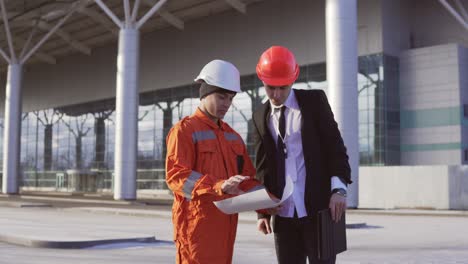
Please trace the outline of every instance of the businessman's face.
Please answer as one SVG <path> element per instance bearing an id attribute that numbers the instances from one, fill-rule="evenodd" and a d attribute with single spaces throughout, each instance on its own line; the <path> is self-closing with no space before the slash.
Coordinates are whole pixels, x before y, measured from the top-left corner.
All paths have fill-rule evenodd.
<path id="1" fill-rule="evenodd" d="M 273 105 L 279 106 L 283 104 L 285 104 L 284 103 L 288 97 L 291 90 L 292 84 L 291 85 L 281 86 L 269 86 L 268 84 L 264 83 L 266 93 L 269 99 Z"/>

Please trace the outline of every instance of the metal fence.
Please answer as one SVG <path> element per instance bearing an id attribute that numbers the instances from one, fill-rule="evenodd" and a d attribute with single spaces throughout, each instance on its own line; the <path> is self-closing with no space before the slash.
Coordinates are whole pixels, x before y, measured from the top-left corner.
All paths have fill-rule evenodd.
<path id="1" fill-rule="evenodd" d="M 53 189 L 59 191 L 70 192 L 75 191 L 92 192 L 113 191 L 114 176 L 114 172 L 109 170 L 92 170 L 86 171 L 68 170 L 66 171 L 48 171 L 44 172 L 32 171 L 22 171 L 20 178 L 20 186 L 25 187 L 30 190 Z M 137 171 L 137 190 L 169 190 L 165 181 L 165 169 L 141 169 Z"/>

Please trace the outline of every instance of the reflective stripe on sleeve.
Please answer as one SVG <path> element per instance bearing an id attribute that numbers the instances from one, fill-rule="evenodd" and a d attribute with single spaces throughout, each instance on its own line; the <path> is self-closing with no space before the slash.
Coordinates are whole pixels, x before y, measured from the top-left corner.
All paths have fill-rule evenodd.
<path id="1" fill-rule="evenodd" d="M 194 188 L 195 184 L 200 178 L 202 175 L 202 174 L 196 171 L 192 171 L 191 173 L 185 182 L 184 181 L 183 190 L 184 196 L 189 200 L 191 200 L 192 196 L 192 192 Z"/>
<path id="2" fill-rule="evenodd" d="M 226 132 L 225 131 L 224 136 L 227 141 L 234 141 L 239 139 L 240 138 L 236 135 L 238 134 Z"/>
<path id="3" fill-rule="evenodd" d="M 208 130 L 204 131 L 197 131 L 192 133 L 192 137 L 193 141 L 194 144 L 200 141 L 212 139 L 214 139 L 216 138 L 215 133 L 211 130 Z"/>

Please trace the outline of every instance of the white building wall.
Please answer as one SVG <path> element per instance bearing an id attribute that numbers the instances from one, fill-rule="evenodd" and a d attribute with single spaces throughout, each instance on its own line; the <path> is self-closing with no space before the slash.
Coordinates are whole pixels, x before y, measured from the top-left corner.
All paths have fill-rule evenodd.
<path id="1" fill-rule="evenodd" d="M 404 133 L 404 137 L 401 138 L 401 144 L 405 145 L 412 144 L 437 144 L 444 143 L 448 141 L 453 142 L 459 141 L 461 138 L 461 133 L 460 126 L 443 126 L 439 127 L 430 127 L 430 133 L 428 133 L 428 128 L 415 128 L 405 129 Z"/>
<path id="2" fill-rule="evenodd" d="M 219 58 L 231 61 L 239 68 L 242 74 L 251 74 L 255 72 L 255 66 L 262 51 L 273 45 L 285 45 L 295 52 L 299 65 L 325 62 L 325 10 L 324 1 L 291 0 L 270 0 L 248 6 L 246 16 L 234 10 L 193 21 L 186 22 L 183 32 L 172 27 L 144 35 L 141 40 L 140 81 L 140 92 L 183 85 L 191 83 L 203 65 L 212 59 Z M 28 111 L 72 104 L 113 97 L 115 96 L 116 74 L 116 47 L 117 40 L 104 47 L 94 49 L 91 56 L 78 54 L 58 59 L 57 65 L 38 64 L 27 66 L 24 76 L 23 111 Z M 365 33 L 360 32 L 359 47 L 359 55 L 381 52 L 380 11 L 379 1 L 363 0 L 359 2 L 359 28 L 366 28 Z M 4 100 L 0 101 L 0 109 L 3 109 Z M 4 89 L 0 89 L 0 96 L 4 96 Z"/>
<path id="3" fill-rule="evenodd" d="M 456 44 L 443 45 L 404 51 L 400 57 L 400 92 L 401 120 L 401 157 L 402 165 L 458 164 L 462 162 L 461 149 L 463 145 L 461 125 L 463 121 L 461 116 L 462 108 L 460 97 L 461 86 L 459 69 L 460 65 L 459 51 L 465 49 Z"/>
<path id="4" fill-rule="evenodd" d="M 402 53 L 400 57 L 400 76 L 401 104 L 401 109 L 425 109 L 429 107 L 440 107 L 453 106 L 459 103 L 458 93 L 459 89 L 459 75 L 458 70 L 459 64 L 458 55 L 458 44 L 447 44 L 436 46 L 409 50 Z"/>
<path id="5" fill-rule="evenodd" d="M 468 209 L 468 166 L 452 166 L 443 165 L 439 166 L 406 166 L 384 167 L 360 167 L 359 208 L 370 208 L 393 209 L 401 208 L 446 209 L 456 209 L 461 210 Z"/>

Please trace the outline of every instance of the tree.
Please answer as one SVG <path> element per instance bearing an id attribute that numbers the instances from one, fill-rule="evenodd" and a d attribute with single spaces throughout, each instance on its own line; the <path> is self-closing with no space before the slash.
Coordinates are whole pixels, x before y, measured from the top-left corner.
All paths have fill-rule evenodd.
<path id="1" fill-rule="evenodd" d="M 166 138 L 173 124 L 172 125 L 173 115 L 173 110 L 178 107 L 183 101 L 183 99 L 178 99 L 174 105 L 172 105 L 173 101 L 171 100 L 165 100 L 166 106 L 167 107 L 163 107 L 160 102 L 156 102 L 155 104 L 159 109 L 163 111 L 163 132 L 162 153 L 162 158 L 165 159 L 167 152 Z"/>
<path id="2" fill-rule="evenodd" d="M 255 152 L 254 147 L 252 143 L 254 141 L 253 134 L 254 130 L 252 117 L 249 118 L 244 115 L 241 110 L 238 110 L 243 117 L 245 121 L 246 121 L 248 126 L 247 129 L 248 129 L 247 134 L 247 149 L 250 156 L 254 156 Z M 255 88 L 248 90 L 244 92 L 250 97 L 251 101 L 252 114 L 253 113 L 257 110 L 257 109 L 262 103 L 262 102 L 265 97 L 265 95 L 260 95 L 260 88 L 256 87 Z M 236 109 L 234 105 L 232 106 Z"/>
<path id="3" fill-rule="evenodd" d="M 44 129 L 44 171 L 50 171 L 52 168 L 52 164 L 53 150 L 52 146 L 53 134 L 53 126 L 61 120 L 64 114 L 58 112 L 54 110 L 50 110 L 34 111 L 33 113 L 37 118 L 38 121 L 43 125 Z M 42 112 L 42 117 L 40 116 Z"/>
<path id="4" fill-rule="evenodd" d="M 95 155 L 93 168 L 106 168 L 105 160 L 106 144 L 106 129 L 105 122 L 112 114 L 115 110 L 105 110 L 93 113 L 95 120 L 94 126 L 95 136 Z"/>
<path id="5" fill-rule="evenodd" d="M 82 159 L 82 138 L 86 136 L 91 129 L 91 127 L 85 127 L 86 122 L 89 114 L 85 114 L 75 118 L 75 127 L 72 127 L 70 123 L 64 122 L 65 125 L 73 135 L 75 139 L 75 153 L 76 169 L 83 169 Z"/>

